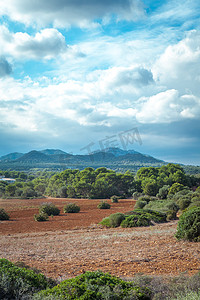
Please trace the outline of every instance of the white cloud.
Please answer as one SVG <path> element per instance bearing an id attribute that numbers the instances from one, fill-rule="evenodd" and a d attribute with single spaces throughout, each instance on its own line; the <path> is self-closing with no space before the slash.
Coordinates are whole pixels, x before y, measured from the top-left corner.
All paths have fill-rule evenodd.
<path id="1" fill-rule="evenodd" d="M 180 96 L 178 91 L 173 89 L 174 90 L 168 90 L 152 96 L 148 98 L 141 99 L 140 107 L 136 116 L 137 120 L 141 123 L 169 123 L 182 120 L 180 119 L 195 118 L 199 119 L 200 113 L 200 98 L 190 95 L 186 95 Z"/>
<path id="2" fill-rule="evenodd" d="M 1 54 L 8 55 L 18 59 L 28 60 L 35 59 L 39 60 L 42 59 L 49 59 L 56 58 L 58 55 L 67 51 L 67 47 L 65 39 L 63 35 L 57 30 L 52 28 L 48 29 L 44 29 L 32 36 L 26 33 L 19 32 L 15 33 L 10 32 L 4 25 L 0 27 L 0 42 L 2 46 L 0 50 Z"/>
<path id="3" fill-rule="evenodd" d="M 175 88 L 179 90 L 181 94 L 189 93 L 199 95 L 200 91 L 200 31 L 195 30 L 188 32 L 186 37 L 178 43 L 174 45 L 170 45 L 161 56 L 158 60 L 153 68 L 153 73 L 155 78 L 162 84 L 170 88 Z"/>
<path id="4" fill-rule="evenodd" d="M 21 22 L 25 24 L 36 24 L 40 26 L 48 26 L 49 24 L 53 24 L 58 27 L 67 26 L 71 24 L 75 24 L 84 27 L 89 27 L 89 23 L 96 19 L 103 18 L 107 19 L 114 14 L 120 20 L 135 20 L 144 16 L 144 10 L 142 1 L 138 0 L 95 0 L 97 1 L 89 0 L 45 0 L 41 1 L 37 0 L 34 1 L 30 0 L 9 0 L 5 1 L 1 1 L 0 11 L 0 15 L 8 15 L 13 20 Z"/>

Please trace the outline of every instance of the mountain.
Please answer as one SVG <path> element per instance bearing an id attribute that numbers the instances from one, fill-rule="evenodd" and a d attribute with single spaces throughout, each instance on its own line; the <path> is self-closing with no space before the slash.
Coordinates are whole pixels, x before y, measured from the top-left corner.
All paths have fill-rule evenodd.
<path id="1" fill-rule="evenodd" d="M 47 155 L 58 155 L 67 154 L 67 153 L 61 150 L 57 149 L 47 149 L 39 151 L 40 152 Z"/>
<path id="2" fill-rule="evenodd" d="M 97 151 L 87 155 L 73 155 L 58 149 L 47 149 L 39 151 L 33 150 L 25 154 L 16 155 L 17 158 L 15 160 L 13 153 L 9 154 L 3 157 L 11 157 L 12 159 L 8 160 L 4 160 L 0 161 L 0 169 L 4 169 L 27 170 L 34 168 L 47 168 L 57 170 L 61 170 L 69 168 L 75 169 L 83 169 L 87 167 L 91 167 L 95 168 L 102 167 L 106 167 L 115 170 L 123 171 L 128 170 L 136 170 L 143 166 L 160 166 L 166 163 L 151 156 L 140 153 L 134 150 L 125 150 L 118 148 L 109 148 L 102 151 Z"/>
<path id="3" fill-rule="evenodd" d="M 25 153 L 13 152 L 15 153 L 11 153 L 0 157 L 0 161 L 11 161 L 19 158 L 23 156 L 24 154 Z"/>
<path id="4" fill-rule="evenodd" d="M 135 154 L 140 152 L 136 152 L 135 150 L 123 150 L 119 148 L 113 147 L 109 147 L 111 148 L 108 148 L 104 150 L 103 151 L 103 152 L 112 154 L 117 157 L 120 156 L 126 155 L 129 154 Z"/>
<path id="5" fill-rule="evenodd" d="M 25 154 L 19 158 L 15 160 L 15 162 L 22 163 L 42 163 L 40 162 L 44 163 L 51 162 L 51 157 L 45 154 L 35 150 L 31 151 Z"/>

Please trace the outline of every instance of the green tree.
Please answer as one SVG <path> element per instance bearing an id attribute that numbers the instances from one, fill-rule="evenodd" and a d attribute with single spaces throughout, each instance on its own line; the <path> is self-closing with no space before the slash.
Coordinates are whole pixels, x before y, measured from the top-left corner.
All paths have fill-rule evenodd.
<path id="1" fill-rule="evenodd" d="M 149 180 L 146 184 L 144 188 L 144 193 L 147 195 L 151 196 L 155 196 L 157 194 L 158 190 L 158 185 L 156 181 L 154 180 Z"/>
<path id="2" fill-rule="evenodd" d="M 170 195 L 171 194 L 175 194 L 180 191 L 186 188 L 185 187 L 183 184 L 178 183 L 174 183 L 169 190 L 168 194 Z"/>

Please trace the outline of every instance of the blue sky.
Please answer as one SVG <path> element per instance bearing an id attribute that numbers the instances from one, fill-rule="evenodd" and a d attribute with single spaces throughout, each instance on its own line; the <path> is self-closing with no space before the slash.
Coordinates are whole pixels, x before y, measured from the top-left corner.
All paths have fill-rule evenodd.
<path id="1" fill-rule="evenodd" d="M 200 165 L 199 145 L 200 141 L 200 2 L 195 0 L 182 1 L 178 0 L 153 1 L 147 0 L 34 0 L 0 0 L 0 156 L 12 152 L 26 152 L 33 149 L 58 148 L 73 153 L 87 154 L 86 147 L 91 144 L 91 151 L 98 150 L 105 139 L 108 146 L 117 146 L 124 148 L 119 137 L 135 128 L 139 131 L 142 143 L 137 140 L 127 143 L 126 147 L 169 161 Z"/>

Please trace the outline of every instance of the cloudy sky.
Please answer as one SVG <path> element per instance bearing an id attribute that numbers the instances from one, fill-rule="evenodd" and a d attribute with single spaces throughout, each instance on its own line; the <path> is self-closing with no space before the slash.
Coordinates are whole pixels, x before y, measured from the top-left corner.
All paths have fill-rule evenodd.
<path id="1" fill-rule="evenodd" d="M 120 137 L 137 129 L 141 139 L 127 140 L 126 147 L 169 161 L 200 165 L 199 149 L 200 143 L 200 2 L 195 0 L 45 0 L 0 0 L 0 156 L 14 151 L 25 152 L 34 149 L 57 148 L 73 153 L 86 154 L 89 144 L 91 151 L 100 149 L 102 145 L 124 147 Z"/>

